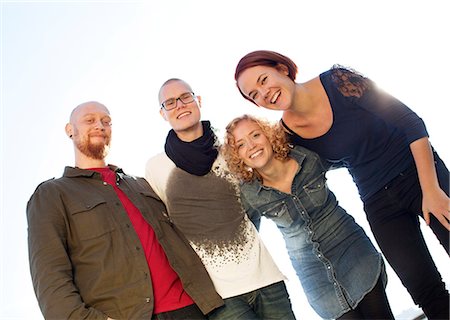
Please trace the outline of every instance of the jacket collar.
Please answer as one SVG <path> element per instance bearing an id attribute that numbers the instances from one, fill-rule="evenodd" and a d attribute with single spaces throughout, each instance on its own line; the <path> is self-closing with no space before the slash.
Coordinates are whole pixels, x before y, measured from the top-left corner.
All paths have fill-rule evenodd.
<path id="1" fill-rule="evenodd" d="M 82 169 L 75 167 L 66 166 L 64 170 L 64 172 L 63 176 L 71 178 L 76 177 L 89 177 L 99 179 L 101 179 L 101 175 L 97 172 L 92 170 Z M 124 173 L 122 169 L 114 165 L 108 164 L 108 167 L 121 177 L 121 179 L 124 174 Z"/>
<path id="2" fill-rule="evenodd" d="M 296 147 L 290 149 L 289 156 L 290 157 L 297 161 L 299 166 L 297 170 L 296 175 L 302 169 L 302 165 L 307 155 L 303 148 L 302 147 L 294 146 Z M 272 188 L 264 186 L 258 179 L 254 179 L 250 184 L 251 185 L 255 188 L 256 193 L 260 193 L 262 189 L 271 190 Z"/>
<path id="3" fill-rule="evenodd" d="M 289 156 L 297 161 L 299 165 L 299 170 L 300 170 L 304 161 L 307 156 L 306 152 L 302 147 L 296 146 L 295 147 L 290 149 Z"/>

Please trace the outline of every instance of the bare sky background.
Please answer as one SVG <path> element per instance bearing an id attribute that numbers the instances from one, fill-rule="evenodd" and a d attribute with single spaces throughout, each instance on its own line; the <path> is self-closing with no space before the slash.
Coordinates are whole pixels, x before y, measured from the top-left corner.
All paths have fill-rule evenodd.
<path id="1" fill-rule="evenodd" d="M 64 166 L 74 164 L 71 141 L 64 135 L 64 126 L 72 109 L 83 101 L 98 100 L 111 110 L 113 121 L 113 143 L 108 162 L 121 166 L 130 174 L 143 176 L 145 163 L 149 157 L 161 151 L 169 127 L 159 115 L 157 93 L 161 84 L 170 77 L 182 78 L 191 84 L 195 93 L 202 96 L 203 119 L 210 119 L 222 136 L 224 127 L 231 119 L 244 113 L 252 113 L 275 120 L 280 118 L 280 113 L 257 108 L 240 97 L 234 83 L 234 69 L 239 59 L 248 52 L 259 49 L 275 50 L 292 58 L 299 66 L 298 81 L 307 81 L 337 63 L 354 68 L 377 82 L 380 86 L 407 104 L 425 120 L 432 143 L 446 163 L 450 165 L 448 88 L 450 75 L 448 36 L 450 28 L 448 0 L 313 1 L 307 0 L 232 0 L 226 1 L 190 0 L 107 1 L 1 1 L 0 5 L 0 160 L 0 319 L 42 319 L 29 274 L 27 243 L 26 203 L 38 184 L 47 179 L 61 176 Z M 288 287 L 296 316 L 302 319 L 320 319 L 309 306 L 290 264 L 280 235 L 271 222 L 264 222 L 261 233 L 280 267 L 289 278 Z M 329 184 L 341 203 L 371 235 L 355 187 L 346 171 L 341 169 L 328 174 Z M 388 265 L 389 279 L 387 291 L 395 315 L 400 315 L 417 308 Z M 424 227 L 430 249 L 446 282 L 450 284 L 450 261 L 428 228 Z"/>

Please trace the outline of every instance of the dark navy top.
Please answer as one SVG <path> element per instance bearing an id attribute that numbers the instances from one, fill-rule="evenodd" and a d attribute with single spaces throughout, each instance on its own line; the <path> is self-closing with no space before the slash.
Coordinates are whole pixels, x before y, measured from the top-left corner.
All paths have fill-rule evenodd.
<path id="1" fill-rule="evenodd" d="M 361 198 L 364 202 L 400 173 L 414 163 L 413 157 L 409 145 L 416 140 L 428 136 L 424 123 L 413 111 L 400 101 L 380 89 L 370 80 L 350 70 L 339 67 L 334 67 L 320 75 L 320 79 L 328 97 L 333 114 L 333 123 L 328 132 L 319 137 L 311 139 L 305 139 L 297 135 L 282 122 L 289 132 L 292 143 L 303 146 L 316 152 L 328 161 L 332 167 L 347 167 L 357 186 Z"/>

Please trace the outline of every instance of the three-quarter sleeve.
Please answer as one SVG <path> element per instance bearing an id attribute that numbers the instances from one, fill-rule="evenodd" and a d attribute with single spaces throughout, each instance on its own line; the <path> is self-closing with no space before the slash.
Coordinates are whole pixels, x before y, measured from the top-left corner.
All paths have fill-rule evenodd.
<path id="1" fill-rule="evenodd" d="M 408 143 L 409 144 L 423 137 L 429 137 L 423 120 L 412 110 L 398 99 L 387 93 L 380 88 L 371 80 L 365 79 L 368 84 L 361 97 L 354 97 L 355 103 L 377 117 L 381 118 L 386 123 L 391 126 L 399 129 L 405 136 Z"/>

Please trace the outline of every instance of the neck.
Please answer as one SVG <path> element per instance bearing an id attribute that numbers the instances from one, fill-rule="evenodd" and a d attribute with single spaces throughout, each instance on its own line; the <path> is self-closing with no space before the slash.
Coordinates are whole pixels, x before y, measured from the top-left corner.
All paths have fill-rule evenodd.
<path id="1" fill-rule="evenodd" d="M 264 167 L 257 170 L 262 179 L 263 183 L 264 184 L 269 183 L 267 184 L 272 184 L 277 181 L 279 181 L 281 176 L 282 177 L 285 173 L 284 162 L 273 157 Z"/>
<path id="2" fill-rule="evenodd" d="M 90 158 L 79 152 L 76 152 L 75 159 L 75 166 L 81 169 L 94 168 L 101 168 L 106 167 L 106 164 L 105 159 L 96 159 Z"/>
<path id="3" fill-rule="evenodd" d="M 303 84 L 298 84 L 297 82 L 295 89 L 295 95 L 293 103 L 291 107 L 288 111 L 294 113 L 298 115 L 306 115 L 310 113 L 313 108 L 314 103 L 312 94 L 307 83 Z"/>
<path id="4" fill-rule="evenodd" d="M 271 187 L 279 190 L 286 193 L 290 193 L 293 179 L 295 175 L 297 168 L 297 163 L 294 159 L 289 158 L 285 160 L 279 160 L 274 158 L 272 161 L 271 165 L 270 165 L 262 170 L 258 170 L 258 172 L 261 176 L 263 185 Z"/>
<path id="5" fill-rule="evenodd" d="M 201 122 L 198 122 L 198 123 L 191 127 L 184 130 L 176 131 L 175 132 L 180 140 L 184 141 L 185 142 L 191 142 L 199 138 L 203 135 L 203 126 Z"/>

